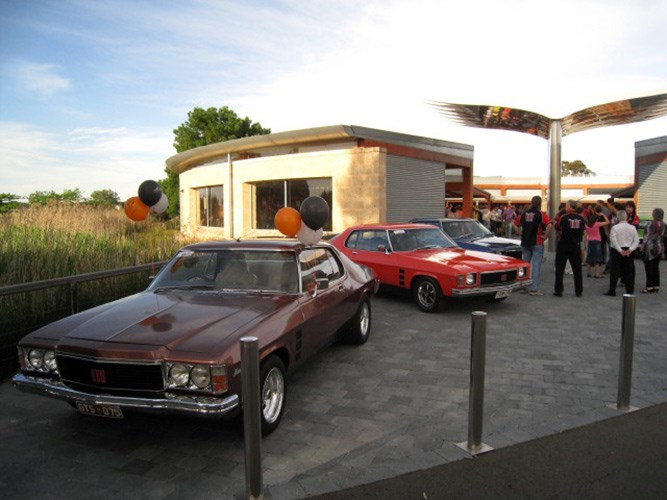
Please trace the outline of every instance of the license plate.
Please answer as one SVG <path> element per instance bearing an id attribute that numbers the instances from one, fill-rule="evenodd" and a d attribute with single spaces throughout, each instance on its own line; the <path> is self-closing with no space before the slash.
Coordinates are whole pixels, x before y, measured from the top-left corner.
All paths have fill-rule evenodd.
<path id="1" fill-rule="evenodd" d="M 120 407 L 112 405 L 105 405 L 77 402 L 76 405 L 79 412 L 84 414 L 102 417 L 122 419 L 124 416 Z"/>
<path id="2" fill-rule="evenodd" d="M 498 299 L 507 297 L 510 295 L 510 291 L 504 290 L 502 290 L 495 293 L 495 299 Z"/>

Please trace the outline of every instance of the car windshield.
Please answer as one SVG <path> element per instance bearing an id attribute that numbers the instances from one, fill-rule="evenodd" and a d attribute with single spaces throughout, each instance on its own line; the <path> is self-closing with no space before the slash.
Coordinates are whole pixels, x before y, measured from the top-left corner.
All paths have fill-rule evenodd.
<path id="1" fill-rule="evenodd" d="M 458 221 L 443 221 L 442 224 L 444 232 L 449 236 L 455 240 L 464 239 L 481 238 L 493 235 L 488 229 L 478 222 L 474 220 L 460 220 Z"/>
<path id="2" fill-rule="evenodd" d="M 458 245 L 437 228 L 419 228 L 417 229 L 396 229 L 388 231 L 390 241 L 393 251 L 409 251 L 438 248 L 446 248 L 457 247 Z"/>
<path id="3" fill-rule="evenodd" d="M 181 290 L 209 290 L 217 292 L 231 291 L 278 292 L 294 293 L 299 291 L 299 274 L 295 252 L 239 249 L 227 249 L 223 250 L 181 250 L 160 272 L 148 289 L 157 292 L 176 289 Z"/>

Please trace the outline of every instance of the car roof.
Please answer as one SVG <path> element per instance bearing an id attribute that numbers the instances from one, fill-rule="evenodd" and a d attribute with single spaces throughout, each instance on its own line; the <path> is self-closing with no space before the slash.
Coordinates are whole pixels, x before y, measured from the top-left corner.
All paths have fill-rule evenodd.
<path id="1" fill-rule="evenodd" d="M 428 227 L 428 224 L 414 223 L 377 223 L 375 224 L 366 224 L 354 226 L 350 226 L 349 230 L 354 230 L 375 229 L 379 230 L 400 229 L 414 229 Z"/>
<path id="2" fill-rule="evenodd" d="M 416 223 L 420 221 L 435 221 L 447 222 L 470 221 L 476 221 L 476 219 L 472 218 L 431 218 L 424 217 L 420 218 L 415 218 L 411 220 Z"/>
<path id="3" fill-rule="evenodd" d="M 299 241 L 295 239 L 249 239 L 241 240 L 234 239 L 232 240 L 221 240 L 202 242 L 191 244 L 184 247 L 185 249 L 194 250 L 224 250 L 237 249 L 260 250 L 274 250 L 291 251 L 300 250 L 309 247 L 303 244 Z M 313 246 L 325 246 L 330 247 L 330 243 L 320 242 Z"/>

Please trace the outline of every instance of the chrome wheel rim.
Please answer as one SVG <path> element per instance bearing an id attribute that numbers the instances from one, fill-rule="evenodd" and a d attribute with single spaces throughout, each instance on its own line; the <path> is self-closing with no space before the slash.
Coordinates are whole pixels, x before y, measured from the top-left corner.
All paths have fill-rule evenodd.
<path id="1" fill-rule="evenodd" d="M 284 400 L 285 389 L 283 374 L 279 368 L 273 367 L 268 373 L 264 382 L 262 393 L 262 411 L 264 419 L 267 423 L 274 423 L 280 416 Z"/>
<path id="2" fill-rule="evenodd" d="M 437 295 L 437 291 L 434 285 L 429 281 L 424 281 L 419 284 L 417 292 L 417 297 L 419 302 L 423 307 L 427 308 L 431 308 L 435 303 Z"/>
<path id="3" fill-rule="evenodd" d="M 368 303 L 364 302 L 361 309 L 360 313 L 359 324 L 359 328 L 361 335 L 365 337 L 368 333 L 370 322 L 370 309 Z"/>

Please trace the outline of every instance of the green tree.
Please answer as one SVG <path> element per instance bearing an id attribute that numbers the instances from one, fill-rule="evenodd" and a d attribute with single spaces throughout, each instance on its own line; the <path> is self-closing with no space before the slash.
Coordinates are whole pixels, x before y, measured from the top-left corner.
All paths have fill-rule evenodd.
<path id="1" fill-rule="evenodd" d="M 206 109 L 196 107 L 188 113 L 188 119 L 173 131 L 175 136 L 174 147 L 178 153 L 198 147 L 234 139 L 258 135 L 270 134 L 272 129 L 264 128 L 258 123 L 254 123 L 247 117 L 241 118 L 232 110 L 226 106 L 218 109 L 214 107 Z M 178 175 L 166 168 L 164 168 L 168 178 L 158 181 L 162 190 L 169 200 L 169 207 L 166 212 L 167 216 L 171 217 L 179 215 L 179 182 Z"/>
<path id="2" fill-rule="evenodd" d="M 18 201 L 21 197 L 20 196 L 8 193 L 0 193 L 0 213 L 5 213 L 15 209 L 21 205 Z"/>
<path id="3" fill-rule="evenodd" d="M 566 161 L 562 161 L 562 176 L 583 177 L 596 176 L 596 173 L 588 169 L 586 165 L 580 160 L 576 160 L 572 162 Z"/>
<path id="4" fill-rule="evenodd" d="M 53 190 L 49 191 L 36 191 L 30 194 L 27 201 L 31 204 L 36 204 L 45 205 L 51 202 L 66 202 L 71 204 L 83 201 L 83 196 L 79 188 L 73 189 L 66 189 L 61 193 L 57 193 Z"/>
<path id="5" fill-rule="evenodd" d="M 102 190 L 97 190 L 92 192 L 88 200 L 87 199 L 87 204 L 94 206 L 114 206 L 119 204 L 121 200 L 116 192 L 107 188 Z"/>

